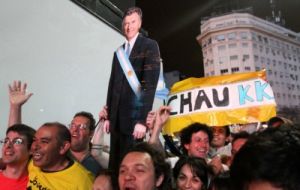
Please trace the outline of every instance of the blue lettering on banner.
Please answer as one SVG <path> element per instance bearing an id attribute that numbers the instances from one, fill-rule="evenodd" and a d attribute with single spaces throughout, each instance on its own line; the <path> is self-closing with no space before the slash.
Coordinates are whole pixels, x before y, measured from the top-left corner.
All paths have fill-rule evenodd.
<path id="1" fill-rule="evenodd" d="M 251 102 L 255 101 L 254 100 L 254 99 L 247 95 L 248 92 L 250 88 L 250 85 L 247 85 L 244 89 L 243 85 L 238 85 L 239 98 L 239 102 L 241 106 L 242 105 L 246 104 L 246 100 L 247 100 Z"/>
<path id="2" fill-rule="evenodd" d="M 255 83 L 256 97 L 258 102 L 262 102 L 264 97 L 269 100 L 274 99 L 274 97 L 272 97 L 264 91 L 265 89 L 268 85 L 268 83 L 266 83 L 262 84 L 261 81 L 255 81 Z"/>
<path id="3" fill-rule="evenodd" d="M 221 85 L 217 87 L 205 88 L 198 88 L 172 95 L 170 95 L 167 101 L 167 105 L 173 106 L 172 107 L 171 115 L 186 114 L 194 112 L 202 112 L 210 110 L 217 110 L 232 109 L 232 108 L 236 109 L 251 105 L 255 105 L 257 106 L 265 104 L 275 104 L 274 100 L 274 96 L 271 88 L 268 83 L 262 80 L 253 80 L 246 83 L 243 80 L 243 84 L 240 83 L 229 86 Z"/>

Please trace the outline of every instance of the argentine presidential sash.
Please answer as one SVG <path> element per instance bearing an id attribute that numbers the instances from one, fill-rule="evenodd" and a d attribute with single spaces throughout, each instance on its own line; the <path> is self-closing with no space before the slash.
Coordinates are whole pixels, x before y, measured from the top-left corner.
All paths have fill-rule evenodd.
<path id="1" fill-rule="evenodd" d="M 138 98 L 140 98 L 141 94 L 141 85 L 131 64 L 128 57 L 125 53 L 124 48 L 121 46 L 117 49 L 116 54 L 122 69 L 133 91 Z"/>
<path id="2" fill-rule="evenodd" d="M 121 46 L 117 49 L 116 54 L 122 69 L 132 89 L 137 97 L 140 98 L 141 94 L 141 85 L 131 64 L 129 59 L 124 50 L 123 46 Z M 165 87 L 165 83 L 163 75 L 163 69 L 162 62 L 160 62 L 160 72 L 156 90 L 155 95 L 156 98 L 163 99 L 163 100 L 166 99 L 169 92 L 169 90 Z"/>

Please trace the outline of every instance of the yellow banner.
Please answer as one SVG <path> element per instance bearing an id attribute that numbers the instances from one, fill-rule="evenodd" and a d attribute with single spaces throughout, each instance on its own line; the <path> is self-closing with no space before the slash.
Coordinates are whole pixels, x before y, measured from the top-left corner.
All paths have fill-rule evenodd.
<path id="1" fill-rule="evenodd" d="M 191 78 L 175 83 L 172 87 L 166 103 L 171 107 L 171 115 L 169 120 L 164 128 L 164 134 L 172 135 L 192 123 L 197 122 L 204 123 L 210 126 L 221 126 L 235 124 L 242 124 L 267 121 L 270 118 L 276 115 L 276 105 L 273 92 L 271 87 L 266 81 L 266 75 L 264 69 L 263 71 L 237 74 L 200 78 Z"/>

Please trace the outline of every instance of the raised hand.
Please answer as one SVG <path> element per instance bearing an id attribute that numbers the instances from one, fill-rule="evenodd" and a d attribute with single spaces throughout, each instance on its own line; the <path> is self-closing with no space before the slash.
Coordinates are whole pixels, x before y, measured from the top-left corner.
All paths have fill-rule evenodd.
<path id="1" fill-rule="evenodd" d="M 21 81 L 14 81 L 12 85 L 9 85 L 9 98 L 11 106 L 21 106 L 34 94 L 32 93 L 28 93 L 26 92 L 27 86 L 26 82 L 25 84 L 24 82 L 23 85 Z"/>
<path id="2" fill-rule="evenodd" d="M 155 123 L 155 127 L 159 127 L 161 129 L 167 121 L 170 115 L 170 110 L 172 109 L 168 106 L 161 106 L 157 112 L 156 114 Z"/>
<path id="3" fill-rule="evenodd" d="M 153 129 L 155 121 L 156 113 L 155 111 L 152 111 L 148 112 L 146 120 L 146 125 L 148 128 L 149 129 Z"/>

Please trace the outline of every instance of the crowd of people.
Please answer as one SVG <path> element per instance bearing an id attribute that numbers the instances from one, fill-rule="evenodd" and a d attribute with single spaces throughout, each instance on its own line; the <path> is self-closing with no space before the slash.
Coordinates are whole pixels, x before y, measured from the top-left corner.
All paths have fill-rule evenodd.
<path id="1" fill-rule="evenodd" d="M 117 172 L 100 163 L 101 155 L 91 155 L 91 141 L 96 123 L 92 114 L 87 112 L 79 112 L 75 114 L 68 127 L 58 122 L 47 122 L 36 130 L 22 123 L 22 106 L 33 94 L 25 92 L 27 85 L 15 80 L 9 87 L 10 109 L 9 120 L 5 138 L 2 142 L 2 159 L 0 177 L 0 189 L 83 189 L 106 190 L 119 189 L 123 190 L 132 189 L 175 189 L 212 190 L 229 189 L 238 190 L 243 189 L 247 190 L 266 189 L 275 190 L 279 189 L 293 190 L 300 189 L 300 184 L 298 180 L 300 176 L 300 164 L 297 159 L 300 154 L 300 127 L 290 122 L 286 122 L 281 118 L 271 118 L 267 129 L 257 131 L 251 134 L 245 131 L 232 134 L 228 126 L 209 126 L 199 123 L 193 123 L 183 128 L 179 134 L 182 156 L 168 157 L 163 144 L 160 140 L 159 135 L 170 114 L 170 107 L 162 106 L 156 111 L 149 111 L 146 124 L 148 128 L 149 138 L 131 147 L 122 158 Z M 113 176 L 117 176 L 116 180 Z"/>
<path id="2" fill-rule="evenodd" d="M 58 122 L 47 122 L 43 124 L 36 130 L 28 125 L 22 123 L 22 106 L 34 95 L 27 92 L 27 84 L 20 81 L 14 81 L 9 87 L 9 99 L 10 103 L 8 125 L 5 138 L 1 141 L 2 145 L 2 153 L 0 177 L 0 189 L 11 190 L 20 190 L 24 189 L 37 190 L 86 190 L 90 189 L 97 190 L 170 190 L 174 189 L 185 190 L 300 190 L 300 163 L 298 159 L 300 152 L 300 127 L 279 117 L 271 118 L 266 129 L 257 131 L 251 134 L 245 131 L 232 134 L 229 126 L 209 126 L 205 124 L 196 122 L 183 127 L 179 133 L 180 145 L 179 156 L 167 155 L 164 143 L 160 140 L 161 132 L 170 115 L 171 108 L 167 106 L 162 106 L 157 110 L 151 111 L 152 105 L 161 68 L 159 49 L 156 42 L 139 34 L 143 14 L 139 8 L 133 7 L 126 11 L 123 18 L 123 31 L 127 42 L 115 51 L 107 98 L 107 103 L 99 113 L 99 120 L 103 125 L 103 130 L 111 133 L 109 153 L 94 151 L 96 145 L 91 142 L 92 137 L 99 140 L 100 136 L 95 137 L 96 121 L 91 113 L 84 111 L 76 113 L 68 126 Z"/>

